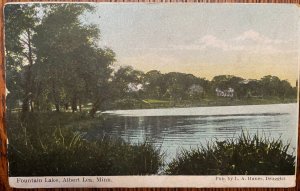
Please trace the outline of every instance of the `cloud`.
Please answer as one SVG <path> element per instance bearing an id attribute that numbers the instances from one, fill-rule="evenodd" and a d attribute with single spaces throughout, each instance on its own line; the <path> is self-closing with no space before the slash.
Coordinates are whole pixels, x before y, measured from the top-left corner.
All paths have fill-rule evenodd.
<path id="1" fill-rule="evenodd" d="M 243 50 L 244 48 L 244 46 L 238 45 L 234 45 L 229 43 L 224 40 L 222 40 L 216 37 L 216 36 L 211 35 L 207 35 L 203 37 L 199 40 L 200 46 L 201 44 L 201 49 L 211 48 L 215 48 L 225 50 L 223 51 L 238 50 Z"/>
<path id="2" fill-rule="evenodd" d="M 196 51 L 207 50 L 222 51 L 226 52 L 233 51 L 246 52 L 249 54 L 282 54 L 293 53 L 297 51 L 293 49 L 289 48 L 291 41 L 270 38 L 254 30 L 247 30 L 238 35 L 238 36 L 226 39 L 222 39 L 216 36 L 209 34 L 203 36 L 197 40 L 192 43 L 172 44 L 167 45 L 169 46 L 159 48 L 160 51 L 171 51 L 175 50 L 186 51 Z"/>
<path id="3" fill-rule="evenodd" d="M 166 50 L 202 50 L 203 48 L 198 44 L 191 44 L 187 45 L 181 44 L 183 45 L 169 45 L 169 46 L 164 49 Z"/>
<path id="4" fill-rule="evenodd" d="M 203 50 L 211 48 L 218 49 L 224 51 L 247 51 L 248 53 L 263 54 L 269 54 L 288 53 L 292 53 L 296 51 L 292 49 L 287 48 L 287 46 L 290 41 L 270 38 L 254 30 L 248 30 L 235 37 L 227 39 L 221 39 L 215 36 L 211 35 L 206 35 L 201 38 L 193 44 L 186 47 L 193 48 L 198 47 L 198 49 Z"/>
<path id="5" fill-rule="evenodd" d="M 224 40 L 220 39 L 213 35 L 205 35 L 200 39 L 190 44 L 172 45 L 167 48 L 169 48 L 175 50 L 203 50 L 211 48 L 218 49 L 220 49 L 224 51 L 237 50 L 243 50 L 244 47 L 235 45 L 235 46 L 230 44 Z"/>
<path id="6" fill-rule="evenodd" d="M 247 30 L 249 31 L 246 31 L 237 37 L 233 39 L 236 41 L 243 42 L 247 41 L 250 42 L 252 42 L 251 41 L 255 43 L 264 44 L 276 44 L 287 43 L 287 41 L 276 39 L 272 39 L 257 32 L 258 31 L 251 30 Z"/>
<path id="7" fill-rule="evenodd" d="M 200 47 L 205 48 L 210 47 L 224 49 L 222 50 L 227 50 L 229 49 L 229 45 L 224 41 L 219 39 L 215 36 L 211 35 L 207 35 L 203 37 L 202 37 L 199 42 L 202 46 Z"/>

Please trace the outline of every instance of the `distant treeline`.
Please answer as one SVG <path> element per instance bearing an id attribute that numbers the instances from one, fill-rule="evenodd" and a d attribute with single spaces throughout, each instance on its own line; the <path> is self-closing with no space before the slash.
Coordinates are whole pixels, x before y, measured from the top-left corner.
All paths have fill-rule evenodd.
<path id="1" fill-rule="evenodd" d="M 282 100 L 296 98 L 297 92 L 296 87 L 292 87 L 288 81 L 282 80 L 275 76 L 268 75 L 258 80 L 247 80 L 240 77 L 229 75 L 222 75 L 214 77 L 211 81 L 189 74 L 174 72 L 163 74 L 155 69 L 145 73 L 126 66 L 115 70 L 111 68 L 115 60 L 115 54 L 112 49 L 99 47 L 100 31 L 96 26 L 82 22 L 81 16 L 87 11 L 93 11 L 95 7 L 85 4 L 49 4 L 45 5 L 33 4 L 13 4 L 5 7 L 5 32 L 6 76 L 8 93 L 7 104 L 9 110 L 18 109 L 24 112 L 45 111 L 54 110 L 59 111 L 64 110 L 81 111 L 83 105 L 93 117 L 97 110 L 113 108 L 118 108 L 118 103 L 126 102 L 131 99 L 146 104 L 154 99 L 158 102 L 170 101 L 177 102 L 184 100 L 192 100 L 215 99 L 219 97 L 225 97 L 236 100 L 250 98 L 276 98 Z"/>
<path id="2" fill-rule="evenodd" d="M 118 88 L 122 90 L 123 97 L 134 97 L 142 99 L 185 100 L 191 99 L 196 100 L 200 100 L 209 97 L 228 97 L 234 99 L 241 99 L 254 97 L 257 98 L 264 98 L 277 97 L 283 100 L 287 98 L 296 98 L 297 92 L 296 87 L 292 87 L 290 83 L 286 80 L 281 80 L 276 76 L 267 75 L 259 79 L 244 79 L 244 78 L 231 75 L 220 75 L 216 76 L 210 81 L 204 78 L 197 77 L 191 74 L 175 72 L 171 72 L 164 74 L 156 70 L 153 70 L 145 73 L 135 70 L 131 67 L 123 67 L 114 73 L 114 82 L 119 86 Z"/>

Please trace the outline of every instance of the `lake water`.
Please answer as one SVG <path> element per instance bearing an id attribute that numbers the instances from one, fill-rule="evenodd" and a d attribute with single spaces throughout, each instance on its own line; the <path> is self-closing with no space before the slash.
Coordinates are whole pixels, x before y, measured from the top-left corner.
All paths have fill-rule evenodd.
<path id="1" fill-rule="evenodd" d="M 211 140 L 221 140 L 236 137 L 241 135 L 242 130 L 251 134 L 263 134 L 275 138 L 280 138 L 285 142 L 290 142 L 292 147 L 296 148 L 296 140 L 298 122 L 297 121 L 298 113 L 297 104 L 275 104 L 273 105 L 259 105 L 237 106 L 204 107 L 184 108 L 149 109 L 127 110 L 123 110 L 107 111 L 103 113 L 108 116 L 102 127 L 94 127 L 87 133 L 95 138 L 105 135 L 118 136 L 129 142 L 134 143 L 142 142 L 146 139 L 162 149 L 166 155 L 166 161 L 168 162 L 175 157 L 177 152 L 182 148 L 192 148 Z"/>

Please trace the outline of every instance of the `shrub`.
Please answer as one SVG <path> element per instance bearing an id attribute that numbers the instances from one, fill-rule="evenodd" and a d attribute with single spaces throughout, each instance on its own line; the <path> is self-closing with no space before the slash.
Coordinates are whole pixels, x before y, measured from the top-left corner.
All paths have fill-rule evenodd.
<path id="1" fill-rule="evenodd" d="M 285 145 L 280 139 L 276 139 L 268 138 L 264 136 L 260 137 L 257 135 L 252 136 L 242 133 L 242 135 L 235 139 L 229 139 L 222 141 L 209 142 L 206 146 L 199 146 L 198 148 L 189 150 L 183 149 L 175 159 L 169 163 L 166 170 L 166 174 L 173 175 L 290 175 L 295 173 L 295 156 L 288 153 L 290 145 L 288 144 Z"/>
<path id="2" fill-rule="evenodd" d="M 85 139 L 82 133 L 73 129 L 71 122 L 89 121 L 90 119 L 78 114 L 65 113 L 49 114 L 43 114 L 29 114 L 21 120 L 16 116 L 9 116 L 7 121 L 9 125 L 9 141 L 8 150 L 9 158 L 10 176 L 85 176 L 108 175 L 143 175 L 156 174 L 162 165 L 163 161 L 160 151 L 148 142 L 132 145 L 124 141 L 120 138 L 106 137 L 96 141 L 89 141 Z"/>

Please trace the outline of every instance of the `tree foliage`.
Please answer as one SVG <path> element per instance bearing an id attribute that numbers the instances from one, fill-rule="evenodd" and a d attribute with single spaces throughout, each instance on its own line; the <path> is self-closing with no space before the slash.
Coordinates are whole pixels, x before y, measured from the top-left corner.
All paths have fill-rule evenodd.
<path id="1" fill-rule="evenodd" d="M 97 44 L 100 37 L 100 31 L 96 26 L 83 24 L 79 18 L 86 11 L 93 11 L 93 7 L 86 4 L 49 4 L 39 8 L 39 17 L 37 13 L 36 5 L 15 5 L 7 6 L 5 12 L 6 19 L 7 47 L 6 45 L 8 71 L 9 77 L 14 78 L 7 80 L 13 84 L 7 87 L 12 90 L 14 84 L 19 84 L 23 99 L 23 112 L 29 111 L 29 102 L 32 112 L 34 108 L 38 110 L 52 110 L 52 106 L 55 106 L 55 110 L 59 111 L 63 105 L 66 110 L 71 104 L 73 112 L 84 102 L 93 102 L 97 110 L 99 103 L 99 99 L 103 99 L 105 93 L 101 90 L 108 85 L 112 70 L 110 67 L 115 59 L 115 54 L 110 48 L 100 48 Z M 17 36 L 17 41 L 12 37 Z"/>
<path id="2" fill-rule="evenodd" d="M 13 105 L 17 104 L 14 101 L 17 96 L 23 96 L 22 102 L 23 102 L 22 108 L 24 112 L 29 110 L 29 105 L 33 103 L 29 101 L 32 94 L 32 84 L 33 80 L 32 73 L 32 68 L 35 61 L 35 52 L 34 45 L 32 41 L 33 35 L 35 34 L 35 30 L 38 23 L 37 11 L 36 10 L 36 5 L 30 5 L 24 4 L 20 5 L 16 5 L 6 6 L 4 11 L 5 19 L 5 46 L 7 74 L 7 85 L 9 89 L 16 89 L 8 98 L 8 105 Z"/>

